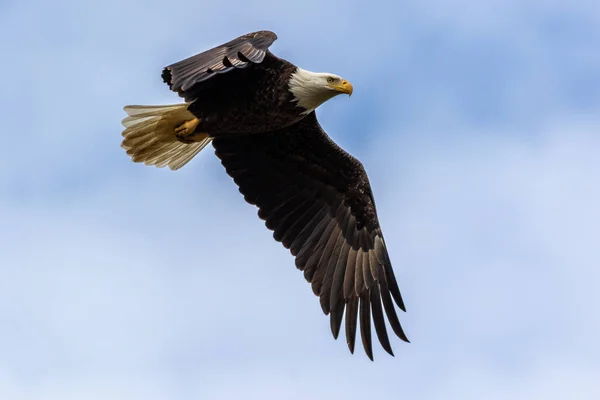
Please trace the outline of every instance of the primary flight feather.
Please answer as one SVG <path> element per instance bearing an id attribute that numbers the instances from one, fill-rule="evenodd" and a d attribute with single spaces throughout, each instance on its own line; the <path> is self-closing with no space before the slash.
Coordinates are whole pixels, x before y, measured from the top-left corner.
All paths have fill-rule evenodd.
<path id="1" fill-rule="evenodd" d="M 354 353 L 357 325 L 366 354 L 372 361 L 371 319 L 380 343 L 389 354 L 393 355 L 387 331 L 385 316 L 393 332 L 401 339 L 407 342 L 395 309 L 405 309 L 387 251 L 368 178 L 361 163 L 334 143 L 319 125 L 315 111 L 321 104 L 340 94 L 352 94 L 354 88 L 348 81 L 335 74 L 309 72 L 271 54 L 269 48 L 278 37 L 271 31 L 260 31 L 241 36 L 229 42 L 166 67 L 161 74 L 164 82 L 186 102 L 180 104 L 156 106 L 126 106 L 122 146 L 133 161 L 178 170 L 211 142 L 217 156 L 247 202 L 258 207 L 258 215 L 273 232 L 274 239 L 282 243 L 295 257 L 295 263 L 319 298 L 323 312 L 330 316 L 332 335 L 337 338 L 345 315 L 345 334 L 349 350 Z"/>

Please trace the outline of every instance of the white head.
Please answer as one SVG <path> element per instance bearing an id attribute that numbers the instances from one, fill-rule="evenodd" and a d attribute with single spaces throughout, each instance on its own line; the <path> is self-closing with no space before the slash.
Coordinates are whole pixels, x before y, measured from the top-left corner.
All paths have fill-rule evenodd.
<path id="1" fill-rule="evenodd" d="M 329 73 L 315 73 L 298 68 L 291 76 L 289 83 L 289 91 L 293 94 L 298 105 L 306 109 L 302 114 L 307 114 L 311 112 L 326 101 L 342 93 L 351 95 L 353 91 L 353 86 L 347 81 L 337 75 Z"/>

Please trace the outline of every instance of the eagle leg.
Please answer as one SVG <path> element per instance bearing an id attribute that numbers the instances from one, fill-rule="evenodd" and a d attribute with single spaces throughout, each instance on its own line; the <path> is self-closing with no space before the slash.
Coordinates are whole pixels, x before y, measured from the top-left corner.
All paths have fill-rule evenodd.
<path id="1" fill-rule="evenodd" d="M 194 118 L 183 123 L 174 129 L 174 133 L 177 138 L 180 142 L 188 144 L 196 142 L 202 140 L 208 136 L 206 133 L 195 133 L 195 130 L 200 122 L 198 118 Z"/>

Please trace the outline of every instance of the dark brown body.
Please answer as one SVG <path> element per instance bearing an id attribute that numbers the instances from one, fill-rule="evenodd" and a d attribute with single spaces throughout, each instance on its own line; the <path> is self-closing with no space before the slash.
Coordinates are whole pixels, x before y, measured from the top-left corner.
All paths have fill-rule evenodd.
<path id="1" fill-rule="evenodd" d="M 288 82 L 296 67 L 289 63 L 268 54 L 260 65 L 253 64 L 246 68 L 242 69 L 236 74 L 222 74 L 202 83 L 198 89 L 192 88 L 198 98 L 187 108 L 201 121 L 195 131 L 208 133 L 212 136 L 229 133 L 254 133 L 271 131 L 285 127 L 299 120 L 304 109 L 298 106 L 288 88 Z"/>

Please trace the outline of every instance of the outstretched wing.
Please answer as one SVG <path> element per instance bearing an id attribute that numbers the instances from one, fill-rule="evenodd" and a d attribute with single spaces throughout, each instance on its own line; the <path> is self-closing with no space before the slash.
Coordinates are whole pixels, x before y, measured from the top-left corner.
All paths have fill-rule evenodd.
<path id="1" fill-rule="evenodd" d="M 313 111 L 299 122 L 279 131 L 257 134 L 214 137 L 213 144 L 216 152 L 227 172 L 235 181 L 247 202 L 259 206 L 258 215 L 274 233 L 274 238 L 282 243 L 294 255 L 297 268 L 303 271 L 315 294 L 320 297 L 320 303 L 325 314 L 330 314 L 331 329 L 334 337 L 338 337 L 344 311 L 347 343 L 353 353 L 358 319 L 363 346 L 369 358 L 373 359 L 371 339 L 371 317 L 381 345 L 389 354 L 393 355 L 386 329 L 384 310 L 392 330 L 403 340 L 408 341 L 401 327 L 392 299 L 400 309 L 405 310 L 380 227 L 369 182 L 362 164 L 334 143 L 322 130 Z"/>
<path id="2" fill-rule="evenodd" d="M 164 82 L 168 84 L 171 90 L 175 91 L 188 102 L 194 101 L 194 90 L 189 91 L 193 86 L 208 79 L 213 76 L 233 70 L 245 68 L 250 65 L 262 62 L 270 46 L 277 38 L 275 33 L 268 31 L 259 31 L 244 35 L 224 44 L 168 66 L 163 69 L 162 75 Z"/>

